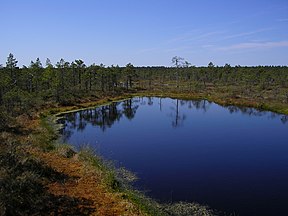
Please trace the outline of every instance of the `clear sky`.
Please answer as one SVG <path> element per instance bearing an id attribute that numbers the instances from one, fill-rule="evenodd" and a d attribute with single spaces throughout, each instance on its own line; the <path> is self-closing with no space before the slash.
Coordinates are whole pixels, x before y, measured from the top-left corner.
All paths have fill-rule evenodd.
<path id="1" fill-rule="evenodd" d="M 206 65 L 211 61 L 216 65 L 222 66 L 226 63 L 233 65 L 288 65 L 288 0 L 80 0 L 0 0 L 0 64 L 5 65 L 8 54 L 12 52 L 19 62 L 18 66 L 27 65 L 38 57 L 44 64 L 47 57 L 55 64 L 61 57 L 70 62 L 76 59 L 82 59 L 88 65 L 94 63 L 108 66 L 113 64 L 123 66 L 130 62 L 136 66 L 147 66 L 158 65 L 171 66 L 171 60 L 173 56 L 180 56 L 196 66 Z"/>

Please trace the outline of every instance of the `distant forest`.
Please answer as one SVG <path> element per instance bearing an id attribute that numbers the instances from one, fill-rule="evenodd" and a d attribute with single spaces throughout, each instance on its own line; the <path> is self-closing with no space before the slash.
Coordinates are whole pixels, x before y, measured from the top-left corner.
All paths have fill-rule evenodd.
<path id="1" fill-rule="evenodd" d="M 93 64 L 88 66 L 80 59 L 70 62 L 61 59 L 55 65 L 47 58 L 44 65 L 39 58 L 31 62 L 29 66 L 18 67 L 16 58 L 10 53 L 5 64 L 0 65 L 0 106 L 1 116 L 0 116 L 2 128 L 5 124 L 5 118 L 7 114 L 14 116 L 34 110 L 48 104 L 57 103 L 63 105 L 74 105 L 80 98 L 91 97 L 96 98 L 104 94 L 114 94 L 124 92 L 135 92 L 139 91 L 160 92 L 192 92 L 196 93 L 201 92 L 207 94 L 214 92 L 225 93 L 229 97 L 247 97 L 268 100 L 278 101 L 280 103 L 288 103 L 288 66 L 265 66 L 249 67 L 237 66 L 233 67 L 228 64 L 220 67 L 215 65 L 211 62 L 205 67 L 197 67 L 193 66 L 182 58 L 176 56 L 172 58 L 171 67 L 135 67 L 130 63 L 124 67 L 99 65 Z"/>

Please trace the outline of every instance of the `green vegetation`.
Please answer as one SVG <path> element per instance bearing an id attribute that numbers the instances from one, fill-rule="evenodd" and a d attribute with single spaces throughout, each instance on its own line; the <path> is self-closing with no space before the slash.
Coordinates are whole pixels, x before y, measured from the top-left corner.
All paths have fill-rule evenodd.
<path id="1" fill-rule="evenodd" d="M 217 67 L 211 62 L 205 67 L 196 67 L 176 56 L 171 60 L 176 67 L 134 67 L 130 62 L 126 67 L 97 65 L 93 64 L 87 67 L 81 59 L 69 63 L 62 59 L 54 66 L 48 58 L 46 62 L 45 68 L 37 57 L 28 67 L 24 66 L 21 68 L 17 67 L 17 61 L 12 54 L 9 54 L 5 67 L 0 68 L 0 102 L 1 112 L 8 112 L 15 116 L 25 113 L 32 115 L 40 109 L 44 107 L 67 106 L 76 105 L 83 102 L 92 101 L 109 96 L 123 95 L 125 93 L 141 92 L 168 93 L 174 93 L 186 95 L 191 94 L 200 96 L 204 98 L 224 100 L 234 103 L 234 100 L 253 101 L 265 108 L 270 108 L 274 111 L 278 110 L 280 112 L 287 113 L 288 91 L 288 69 L 286 66 L 280 67 L 271 66 L 245 67 L 238 66 L 232 67 L 228 64 L 222 67 Z"/>
<path id="2" fill-rule="evenodd" d="M 136 215 L 213 215 L 212 211 L 207 208 L 196 204 L 186 203 L 178 203 L 163 206 L 131 188 L 128 183 L 135 177 L 125 169 L 120 170 L 113 168 L 89 150 L 84 149 L 76 154 L 68 145 L 56 144 L 57 135 L 53 126 L 52 114 L 90 107 L 108 102 L 134 96 L 167 96 L 182 99 L 207 99 L 225 105 L 249 106 L 281 113 L 288 114 L 288 68 L 271 66 L 245 67 L 238 66 L 232 67 L 228 64 L 222 67 L 217 67 L 211 62 L 205 67 L 196 67 L 176 56 L 172 60 L 175 67 L 135 67 L 129 63 L 126 67 L 97 65 L 93 64 L 88 67 L 80 58 L 70 63 L 62 59 L 54 65 L 47 58 L 45 68 L 38 57 L 29 66 L 17 67 L 17 61 L 13 54 L 9 54 L 5 67 L 0 67 L 0 211 L 7 215 L 31 215 L 60 213 L 74 215 L 90 215 L 96 211 L 103 214 L 113 210 L 119 214 L 123 214 L 124 209 Z M 93 197 L 93 202 L 85 198 L 88 192 L 83 192 L 78 182 L 78 178 L 83 180 L 88 186 L 105 194 L 109 193 L 112 198 L 109 202 L 116 207 L 104 209 L 107 198 Z M 70 190 L 62 193 L 58 188 L 62 185 L 73 188 L 75 185 L 75 194 L 69 194 Z M 95 182 L 94 175 L 98 177 L 100 190 Z M 133 110 L 127 109 L 126 115 L 133 115 Z M 124 207 L 119 204 L 120 200 L 126 200 Z M 77 174 L 73 172 L 76 168 L 80 170 Z M 128 201 L 136 205 L 129 207 Z M 100 202 L 99 206 L 95 207 Z"/>

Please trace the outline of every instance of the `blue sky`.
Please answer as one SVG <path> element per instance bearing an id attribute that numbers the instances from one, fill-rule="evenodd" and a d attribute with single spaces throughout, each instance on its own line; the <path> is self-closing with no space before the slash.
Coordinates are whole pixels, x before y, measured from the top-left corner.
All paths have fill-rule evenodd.
<path id="1" fill-rule="evenodd" d="M 138 66 L 158 65 L 171 66 L 171 60 L 173 56 L 181 56 L 195 66 L 207 65 L 211 61 L 216 65 L 222 66 L 226 63 L 233 65 L 288 65 L 288 0 L 149 0 L 30 0 L 0 0 L 0 64 L 5 64 L 8 54 L 12 52 L 19 62 L 18 66 L 27 65 L 38 57 L 44 63 L 47 57 L 55 64 L 61 57 L 70 62 L 76 59 L 83 59 L 87 65 L 92 63 L 110 65 L 125 65 L 130 62 Z"/>

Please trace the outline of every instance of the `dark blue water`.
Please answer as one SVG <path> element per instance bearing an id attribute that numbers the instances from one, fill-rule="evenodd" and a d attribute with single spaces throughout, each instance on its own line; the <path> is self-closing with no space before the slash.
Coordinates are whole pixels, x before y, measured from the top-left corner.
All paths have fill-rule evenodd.
<path id="1" fill-rule="evenodd" d="M 186 101 L 167 98 L 134 98 L 128 100 L 88 110 L 67 114 L 62 121 L 66 127 L 62 130 L 64 140 L 78 147 L 84 144 L 88 144 L 94 147 L 104 158 L 113 160 L 135 173 L 141 179 L 136 183 L 143 190 L 156 199 L 163 202 L 192 201 L 207 205 L 220 211 L 242 215 L 287 215 L 288 189 L 288 117 L 268 112 L 262 112 L 251 108 L 223 107 L 207 101 Z"/>

